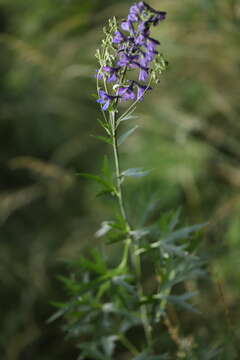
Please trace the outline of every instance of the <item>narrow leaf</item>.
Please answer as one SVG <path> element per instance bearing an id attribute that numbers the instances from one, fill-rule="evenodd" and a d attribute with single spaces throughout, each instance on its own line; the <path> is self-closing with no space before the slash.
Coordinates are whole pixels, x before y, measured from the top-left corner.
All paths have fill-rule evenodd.
<path id="1" fill-rule="evenodd" d="M 147 170 L 143 170 L 143 168 L 132 168 L 128 169 L 124 171 L 123 171 L 121 175 L 125 177 L 142 177 L 147 175 L 151 171 Z"/>
<path id="2" fill-rule="evenodd" d="M 104 136 L 100 136 L 92 135 L 92 137 L 93 137 L 108 144 L 112 144 L 112 139 L 109 137 Z"/>
<path id="3" fill-rule="evenodd" d="M 112 228 L 112 226 L 113 222 L 111 221 L 105 221 L 103 222 L 102 223 L 100 228 L 95 234 L 96 238 L 101 237 L 107 234 Z"/>
<path id="4" fill-rule="evenodd" d="M 118 128 L 119 124 L 123 121 L 126 121 L 133 118 L 135 118 L 137 117 L 132 115 L 132 113 L 135 111 L 136 107 L 135 107 L 124 116 L 120 116 L 119 120 L 118 118 L 117 121 L 116 125 Z"/>
<path id="5" fill-rule="evenodd" d="M 161 246 L 162 242 L 170 243 L 174 243 L 175 241 L 183 239 L 189 237 L 191 234 L 200 230 L 205 226 L 206 226 L 206 222 L 205 224 L 199 224 L 183 228 L 175 231 L 168 235 L 164 238 L 158 241 L 151 244 L 151 248 L 156 248 L 160 246 Z"/>
<path id="6" fill-rule="evenodd" d="M 146 352 L 144 352 L 142 353 L 136 357 L 135 356 L 133 360 L 168 360 L 170 359 L 168 355 L 167 354 L 157 355 L 150 355 Z"/>
<path id="7" fill-rule="evenodd" d="M 110 184 L 105 180 L 101 177 L 100 176 L 87 173 L 79 173 L 81 174 L 77 174 L 79 175 L 86 178 L 90 179 L 102 185 L 108 189 L 114 191 L 113 186 L 112 188 L 112 184 Z"/>
<path id="8" fill-rule="evenodd" d="M 128 137 L 135 132 L 135 131 L 138 127 L 138 125 L 135 126 L 121 135 L 118 140 L 118 145 L 119 145 L 123 144 Z"/>

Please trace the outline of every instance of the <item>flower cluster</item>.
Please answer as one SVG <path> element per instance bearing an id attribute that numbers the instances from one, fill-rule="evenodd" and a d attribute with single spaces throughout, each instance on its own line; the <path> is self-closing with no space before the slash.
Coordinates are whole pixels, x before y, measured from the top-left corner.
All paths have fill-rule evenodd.
<path id="1" fill-rule="evenodd" d="M 116 27 L 111 35 L 111 45 L 112 53 L 106 56 L 106 45 L 104 49 L 105 52 L 100 60 L 100 68 L 97 72 L 97 78 L 104 81 L 104 90 L 98 88 L 99 99 L 96 101 L 103 105 L 102 109 L 107 110 L 111 104 L 117 103 L 119 101 L 139 101 L 143 100 L 144 95 L 146 91 L 151 90 L 150 84 L 152 71 L 152 64 L 158 59 L 159 53 L 156 47 L 161 43 L 150 36 L 151 27 L 159 24 L 166 16 L 166 12 L 162 11 L 156 11 L 143 1 L 141 1 L 131 6 L 127 19 L 121 22 L 120 29 Z M 135 69 L 138 73 L 138 79 L 134 80 L 128 78 L 128 72 Z M 110 85 L 112 85 L 111 95 L 109 89 Z"/>

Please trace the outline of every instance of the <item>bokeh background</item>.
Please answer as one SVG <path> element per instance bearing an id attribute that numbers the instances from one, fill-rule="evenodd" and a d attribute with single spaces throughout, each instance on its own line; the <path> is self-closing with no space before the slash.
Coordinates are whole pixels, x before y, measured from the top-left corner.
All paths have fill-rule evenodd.
<path id="1" fill-rule="evenodd" d="M 64 341 L 64 335 L 61 331 L 61 322 L 46 325 L 46 320 L 54 311 L 50 301 L 65 299 L 66 294 L 56 275 L 67 273 L 64 260 L 71 259 L 98 243 L 93 235 L 101 221 L 111 214 L 111 204 L 96 196 L 97 186 L 76 176 L 80 172 L 99 172 L 103 155 L 109 152 L 108 147 L 90 135 L 102 135 L 97 119 L 99 112 L 94 99 L 96 63 L 94 53 L 101 40 L 103 25 L 110 16 L 124 17 L 132 1 L 96 0 L 0 0 L 0 41 L 1 47 L 0 70 L 0 166 L 1 170 L 0 185 L 0 358 L 8 360 L 39 360 L 76 359 L 77 353 L 73 341 Z M 138 108 L 139 118 L 131 121 L 140 125 L 140 130 L 121 148 L 124 167 L 142 167 L 154 169 L 147 179 L 129 182 L 127 195 L 129 199 L 129 210 L 134 217 L 145 201 L 155 197 L 159 199 L 159 211 L 167 211 L 181 207 L 184 218 L 190 223 L 209 221 L 209 225 L 202 242 L 202 251 L 209 260 L 209 278 L 198 284 L 199 295 L 196 301 L 201 315 L 180 313 L 183 336 L 195 335 L 201 343 L 223 344 L 228 359 L 238 359 L 240 352 L 240 156 L 240 105 L 239 96 L 240 62 L 239 57 L 240 35 L 240 6 L 238 0 L 151 0 L 149 5 L 168 12 L 168 19 L 155 31 L 170 65 L 159 86 Z"/>

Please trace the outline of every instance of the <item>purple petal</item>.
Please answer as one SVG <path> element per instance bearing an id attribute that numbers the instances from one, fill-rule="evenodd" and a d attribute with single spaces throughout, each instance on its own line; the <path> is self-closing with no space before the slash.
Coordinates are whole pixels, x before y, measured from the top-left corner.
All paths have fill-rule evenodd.
<path id="1" fill-rule="evenodd" d="M 147 37 L 142 34 L 141 34 L 137 36 L 135 40 L 135 43 L 139 45 L 145 45 L 147 40 L 146 38 Z"/>
<path id="2" fill-rule="evenodd" d="M 115 35 L 113 39 L 113 43 L 114 43 L 118 44 L 121 43 L 126 40 L 126 39 L 125 35 L 121 32 L 119 31 L 117 31 L 116 30 Z"/>
<path id="3" fill-rule="evenodd" d="M 150 87 L 145 86 L 147 85 L 143 85 L 137 84 L 138 88 L 138 91 L 137 98 L 139 101 L 143 101 L 145 93 L 147 92 L 145 91 L 149 91 L 153 89 Z"/>
<path id="4" fill-rule="evenodd" d="M 137 22 L 139 19 L 137 15 L 138 14 L 133 13 L 129 13 L 128 17 L 128 21 L 135 22 Z"/>
<path id="5" fill-rule="evenodd" d="M 132 21 L 128 20 L 121 23 L 121 28 L 126 31 L 128 31 L 132 33 L 134 33 L 135 32 L 134 27 L 132 23 Z"/>
<path id="6" fill-rule="evenodd" d="M 115 72 L 114 71 L 110 77 L 109 77 L 107 81 L 110 83 L 111 82 L 115 82 L 119 79 L 118 78 Z"/>
<path id="7" fill-rule="evenodd" d="M 148 68 L 142 67 L 141 67 L 139 75 L 139 80 L 141 81 L 145 81 L 143 82 L 147 81 L 149 75 L 148 72 Z"/>
<path id="8" fill-rule="evenodd" d="M 101 70 L 96 70 L 96 75 L 97 79 L 101 80 L 103 78 L 103 74 L 99 71 Z"/>
<path id="9" fill-rule="evenodd" d="M 105 104 L 102 109 L 105 111 L 107 110 L 110 104 L 110 100 L 107 100 Z"/>

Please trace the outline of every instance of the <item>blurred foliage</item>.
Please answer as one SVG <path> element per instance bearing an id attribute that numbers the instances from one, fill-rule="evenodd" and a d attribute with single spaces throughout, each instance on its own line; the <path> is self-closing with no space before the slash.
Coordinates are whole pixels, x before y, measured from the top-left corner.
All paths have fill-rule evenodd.
<path id="1" fill-rule="evenodd" d="M 111 0 L 46 0 L 38 1 L 0 0 L 1 81 L 0 114 L 0 165 L 1 169 L 0 192 L 0 217 L 1 221 L 0 266 L 1 296 L 0 350 L 1 358 L 12 360 L 75 358 L 74 344 L 64 341 L 58 325 L 47 325 L 46 320 L 53 311 L 49 301 L 65 297 L 55 274 L 64 273 L 65 267 L 60 259 L 74 257 L 89 245 L 94 246 L 97 240 L 92 237 L 93 232 L 110 208 L 107 203 L 95 197 L 96 186 L 76 177 L 77 172 L 96 172 L 100 167 L 100 159 L 108 148 L 89 135 L 102 135 L 96 120 L 99 115 L 92 95 L 95 91 L 95 50 L 99 43 L 102 26 L 111 15 L 123 17 L 131 1 L 119 2 Z M 237 359 L 239 354 L 240 318 L 238 303 L 240 288 L 239 282 L 240 226 L 239 214 L 240 202 L 240 150 L 239 93 L 240 61 L 238 55 L 240 40 L 240 8 L 238 0 L 203 0 L 163 1 L 151 0 L 151 5 L 168 11 L 168 19 L 160 28 L 160 37 L 171 67 L 156 91 L 140 107 L 142 129 L 122 150 L 126 167 L 131 167 L 132 158 L 141 167 L 152 169 L 151 186 L 142 180 L 137 184 L 129 181 L 129 209 L 134 217 L 154 191 L 158 203 L 159 213 L 182 205 L 189 222 L 203 222 L 210 219 L 210 225 L 201 251 L 209 257 L 210 282 L 189 283 L 189 289 L 199 287 L 198 306 L 203 315 L 188 315 L 183 311 L 172 315 L 173 325 L 183 337 L 189 337 L 194 333 L 199 343 L 223 344 L 223 359 Z"/>

